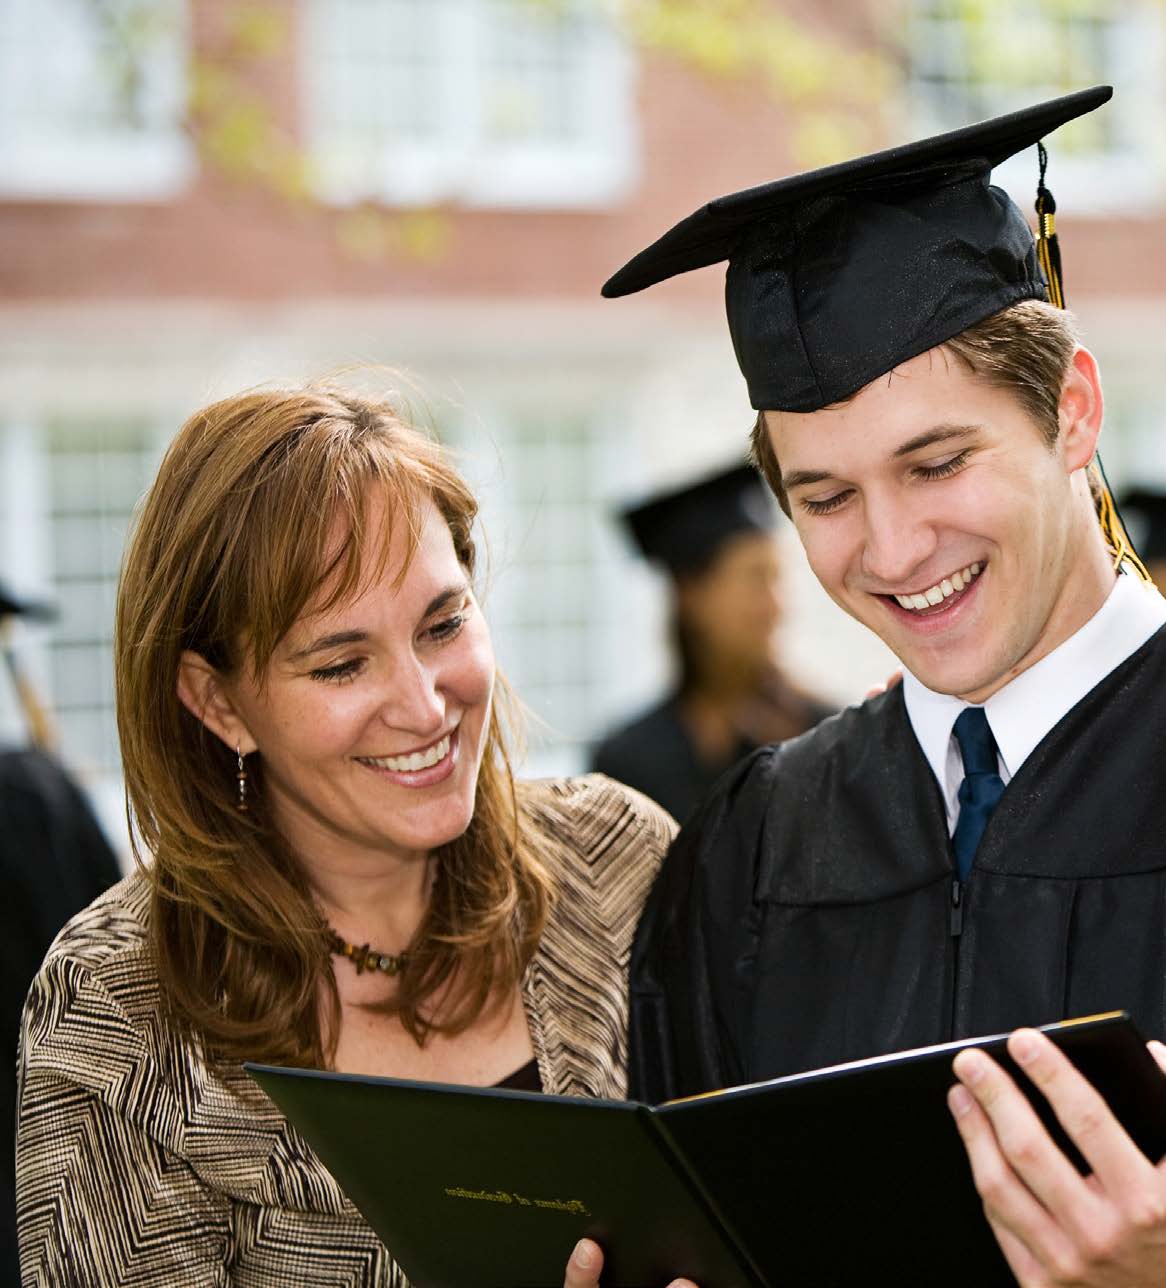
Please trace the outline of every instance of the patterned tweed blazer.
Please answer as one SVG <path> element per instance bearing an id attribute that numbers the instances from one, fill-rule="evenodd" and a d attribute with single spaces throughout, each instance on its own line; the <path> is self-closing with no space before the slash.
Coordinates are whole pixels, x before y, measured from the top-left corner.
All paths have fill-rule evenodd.
<path id="1" fill-rule="evenodd" d="M 26 1004 L 21 1040 L 17 1162 L 18 1216 L 24 1288 L 212 1288 L 288 1288 L 292 1285 L 404 1288 L 406 1281 L 389 1254 L 305 1142 L 238 1066 L 213 1071 L 161 1016 L 158 983 L 147 946 L 148 887 L 139 874 L 113 888 L 67 925 L 49 952 Z M 543 1088 L 552 1093 L 620 1097 L 626 1086 L 627 958 L 639 911 L 673 831 L 672 820 L 647 799 L 598 775 L 533 786 L 534 812 L 559 858 L 559 895 L 524 985 L 524 1000 Z"/>

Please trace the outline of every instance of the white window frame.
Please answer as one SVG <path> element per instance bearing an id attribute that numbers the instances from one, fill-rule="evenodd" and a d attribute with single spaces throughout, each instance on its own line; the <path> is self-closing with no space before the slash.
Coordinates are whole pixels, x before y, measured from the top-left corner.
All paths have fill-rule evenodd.
<path id="1" fill-rule="evenodd" d="M 1047 181 L 1061 212 L 1094 216 L 1149 213 L 1166 201 L 1166 172 L 1159 126 L 1166 101 L 1161 73 L 1166 57 L 1166 11 L 1154 0 L 1129 0 L 1119 7 L 1096 0 L 1097 13 L 1113 22 L 1111 43 L 1095 81 L 1116 85 L 1114 99 L 1103 107 L 1113 146 L 1103 152 L 1073 153 L 1056 147 L 1056 140 L 1074 130 L 1073 122 L 1061 128 L 1048 141 L 1050 160 Z M 914 134 L 922 137 L 971 123 L 966 116 L 956 120 L 943 114 L 920 71 L 920 42 L 928 39 L 928 31 L 959 20 L 936 20 L 926 17 L 933 7 L 929 0 L 911 0 L 908 24 L 909 70 L 905 109 Z M 1025 107 L 1086 85 L 1047 84 L 1034 79 L 1027 83 L 981 81 L 994 115 Z M 993 182 L 1007 190 L 1023 211 L 1032 212 L 1039 171 L 1034 148 L 1010 158 L 993 171 Z M 1017 39 L 1028 45 L 1034 37 L 1017 32 Z M 1019 21 L 1016 5 L 1010 5 L 1013 18 Z M 1038 9 L 1040 0 L 1028 0 Z"/>
<path id="2" fill-rule="evenodd" d="M 562 145 L 530 140 L 505 143 L 484 139 L 481 120 L 484 31 L 491 10 L 487 0 L 428 0 L 428 13 L 442 57 L 439 66 L 441 110 L 437 141 L 401 138 L 370 153 L 358 140 L 347 141 L 328 127 L 329 61 L 319 53 L 331 43 L 329 25 L 341 11 L 335 0 L 305 0 L 302 78 L 307 138 L 319 196 L 340 207 L 374 199 L 405 207 L 450 201 L 477 208 L 588 208 L 609 206 L 627 194 L 638 169 L 635 122 L 635 61 L 620 30 L 595 7 L 596 24 L 578 49 L 580 82 L 588 87 L 579 135 Z"/>
<path id="3" fill-rule="evenodd" d="M 195 151 L 181 124 L 185 104 L 189 42 L 187 0 L 149 0 L 167 24 L 142 61 L 147 117 L 144 129 L 111 126 L 83 132 L 69 118 L 60 94 L 54 97 L 54 84 L 69 82 L 62 93 L 73 93 L 77 77 L 89 77 L 94 93 L 99 87 L 100 72 L 86 62 L 99 60 L 96 32 L 85 27 L 84 0 L 0 0 L 0 195 L 12 199 L 99 200 L 159 200 L 171 197 L 188 183 L 196 171 Z M 61 24 L 70 28 L 68 39 L 61 39 Z M 71 67 L 66 62 L 70 49 L 76 61 Z"/>

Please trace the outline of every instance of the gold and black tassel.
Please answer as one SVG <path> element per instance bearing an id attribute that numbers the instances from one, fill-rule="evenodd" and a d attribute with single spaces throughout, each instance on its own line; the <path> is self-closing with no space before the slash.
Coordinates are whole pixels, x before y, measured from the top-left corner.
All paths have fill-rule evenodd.
<path id="1" fill-rule="evenodd" d="M 1036 243 L 1039 261 L 1047 281 L 1051 303 L 1060 308 L 1067 308 L 1059 243 L 1055 227 L 1056 203 L 1052 193 L 1045 185 L 1048 156 L 1043 143 L 1038 143 L 1038 153 L 1040 169 L 1037 192 L 1036 209 L 1038 219 Z"/>
<path id="2" fill-rule="evenodd" d="M 1093 493 L 1098 519 L 1106 545 L 1112 557 L 1115 570 L 1125 561 L 1143 581 L 1151 582 L 1152 578 L 1132 544 L 1119 513 L 1106 479 L 1099 457 L 1095 457 L 1089 466 Z"/>

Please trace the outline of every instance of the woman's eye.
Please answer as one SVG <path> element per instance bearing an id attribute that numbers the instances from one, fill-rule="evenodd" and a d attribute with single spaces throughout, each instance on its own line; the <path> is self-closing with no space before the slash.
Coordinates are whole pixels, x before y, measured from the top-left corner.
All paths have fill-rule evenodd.
<path id="1" fill-rule="evenodd" d="M 969 454 L 968 450 L 963 450 L 944 462 L 934 465 L 917 467 L 917 475 L 925 480 L 933 480 L 947 477 L 956 472 L 965 464 Z"/>
<path id="2" fill-rule="evenodd" d="M 465 612 L 460 612 L 437 623 L 430 627 L 428 633 L 431 638 L 439 641 L 443 641 L 451 639 L 458 634 L 465 622 L 466 616 Z"/>
<path id="3" fill-rule="evenodd" d="M 801 504 L 804 510 L 811 515 L 822 515 L 830 513 L 843 505 L 850 495 L 850 490 L 845 490 L 823 500 L 814 500 L 804 499 Z"/>
<path id="4" fill-rule="evenodd" d="M 351 659 L 340 663 L 312 670 L 309 674 L 314 679 L 320 681 L 341 683 L 353 680 L 359 673 L 363 666 L 363 659 Z"/>

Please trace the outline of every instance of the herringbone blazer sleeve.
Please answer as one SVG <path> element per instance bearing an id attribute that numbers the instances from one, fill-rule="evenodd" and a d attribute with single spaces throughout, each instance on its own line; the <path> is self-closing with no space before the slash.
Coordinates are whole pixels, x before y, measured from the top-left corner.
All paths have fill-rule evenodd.
<path id="1" fill-rule="evenodd" d="M 19 1220 L 24 1288 L 94 1288 L 107 1285 L 171 1285 L 175 1288 L 219 1288 L 226 1283 L 229 1207 L 224 1196 L 202 1183 L 174 1146 L 175 1107 L 166 1103 L 166 1086 L 156 1078 L 141 1034 L 102 985 L 83 965 L 58 957 L 38 977 L 25 1009 L 19 1075 L 23 1110 L 18 1121 Z M 96 1045 L 104 1053 L 101 1061 L 77 1059 Z M 143 1083 L 152 1094 L 142 1099 Z"/>

